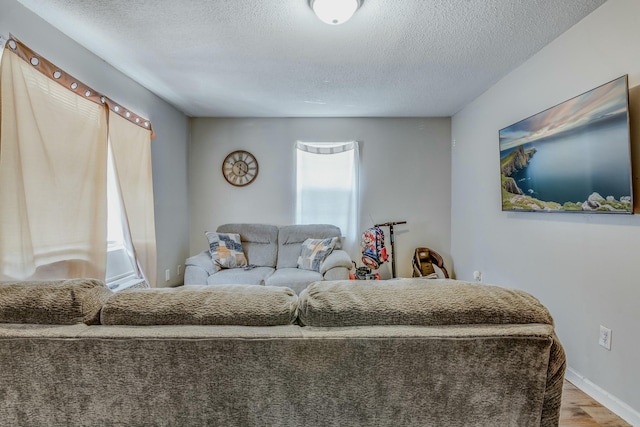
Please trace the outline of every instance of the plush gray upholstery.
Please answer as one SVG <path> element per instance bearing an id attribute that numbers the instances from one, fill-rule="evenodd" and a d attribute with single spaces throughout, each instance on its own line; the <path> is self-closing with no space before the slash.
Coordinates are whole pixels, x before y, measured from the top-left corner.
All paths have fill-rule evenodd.
<path id="1" fill-rule="evenodd" d="M 240 234 L 244 252 L 249 264 L 259 268 L 247 269 L 240 268 L 232 269 L 221 269 L 212 262 L 209 251 L 205 250 L 186 260 L 184 284 L 189 285 L 251 284 L 273 286 L 287 286 L 299 292 L 311 282 L 319 280 L 337 280 L 348 279 L 349 273 L 353 265 L 349 255 L 338 247 L 329 255 L 321 266 L 320 272 L 316 272 L 297 269 L 297 263 L 303 242 L 308 238 L 321 239 L 341 236 L 340 230 L 337 226 L 323 224 L 278 226 L 263 224 L 225 224 L 218 227 L 217 232 Z"/>
<path id="2" fill-rule="evenodd" d="M 537 299 L 525 292 L 495 286 L 471 284 L 467 282 L 444 279 L 423 280 L 409 279 L 396 279 L 383 281 L 333 281 L 312 283 L 300 295 L 300 319 L 304 325 L 313 326 L 408 325 L 495 324 L 527 324 L 536 323 L 553 325 L 553 321 L 548 311 Z"/>
<path id="3" fill-rule="evenodd" d="M 452 281 L 434 282 L 417 279 L 370 283 L 371 290 L 357 282 L 315 283 L 299 297 L 308 323 L 317 325 L 238 326 L 231 313 L 250 316 L 254 309 L 288 322 L 297 299 L 292 290 L 240 286 L 128 291 L 109 297 L 102 315 L 124 325 L 0 324 L 0 424 L 15 426 L 121 426 L 125 425 L 184 426 L 518 426 L 558 426 L 565 357 L 547 310 L 533 297 L 519 291 Z M 198 321 L 200 313 L 215 313 L 224 324 L 139 326 L 146 318 Z M 353 318 L 346 314 L 350 308 L 357 313 Z"/>
<path id="4" fill-rule="evenodd" d="M 66 280 L 40 281 L 36 282 L 0 282 L 0 323 L 53 324 L 69 324 L 80 323 L 95 324 L 99 323 L 99 315 L 102 306 L 112 293 L 102 281 L 87 279 L 70 279 Z"/>
<path id="5" fill-rule="evenodd" d="M 225 286 L 193 286 L 176 288 L 144 289 L 121 292 L 110 297 L 101 310 L 100 322 L 105 325 L 233 325 L 262 326 L 285 325 L 294 323 L 297 317 L 298 301 L 297 294 L 287 287 L 269 288 L 256 285 L 227 285 Z"/>

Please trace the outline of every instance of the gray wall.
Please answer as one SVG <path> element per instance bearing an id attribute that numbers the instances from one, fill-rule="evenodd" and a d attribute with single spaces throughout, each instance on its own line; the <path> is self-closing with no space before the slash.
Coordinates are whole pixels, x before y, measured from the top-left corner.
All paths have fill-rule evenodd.
<path id="1" fill-rule="evenodd" d="M 501 213 L 499 165 L 498 130 L 627 73 L 632 87 L 640 84 L 640 25 L 640 2 L 636 0 L 612 0 L 602 6 L 508 75 L 452 118 L 452 137 L 455 142 L 452 152 L 452 252 L 459 278 L 472 280 L 474 270 L 482 270 L 485 281 L 529 291 L 549 307 L 555 319 L 559 336 L 567 351 L 570 377 L 640 426 L 640 369 L 637 361 L 640 350 L 640 285 L 640 216 L 565 214 Z M 599 328 L 601 324 L 612 329 L 612 351 L 598 346 Z"/>
<path id="2" fill-rule="evenodd" d="M 6 38 L 11 33 L 38 53 L 80 80 L 135 112 L 151 120 L 157 136 L 152 142 L 153 175 L 158 268 L 158 286 L 164 286 L 183 282 L 176 271 L 178 265 L 183 264 L 188 251 L 187 151 L 188 147 L 188 118 L 183 114 L 67 37 L 14 0 L 0 0 L 0 34 Z M 164 271 L 167 267 L 171 269 L 172 277 L 168 283 L 164 281 Z"/>
<path id="3" fill-rule="evenodd" d="M 192 119 L 189 174 L 190 184 L 190 240 L 191 254 L 206 248 L 204 232 L 226 222 L 255 222 L 282 225 L 293 223 L 295 198 L 294 146 L 295 140 L 316 141 L 359 140 L 361 161 L 360 176 L 361 194 L 359 230 L 363 231 L 375 223 L 406 220 L 408 224 L 395 226 L 397 261 L 396 266 L 397 276 L 411 276 L 410 261 L 415 247 L 428 246 L 442 254 L 450 267 L 450 118 L 325 118 L 303 119 L 224 119 L 200 118 Z M 233 187 L 224 180 L 221 171 L 222 161 L 227 154 L 237 149 L 249 150 L 259 161 L 259 174 L 255 182 L 245 187 Z M 361 256 L 359 247 L 350 249 L 352 259 L 359 261 Z M 390 276 L 389 264 L 380 269 L 382 274 Z"/>

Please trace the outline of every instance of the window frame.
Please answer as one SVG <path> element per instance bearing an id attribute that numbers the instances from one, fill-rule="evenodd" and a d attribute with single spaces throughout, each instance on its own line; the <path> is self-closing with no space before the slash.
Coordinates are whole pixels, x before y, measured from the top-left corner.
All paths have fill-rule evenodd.
<path id="1" fill-rule="evenodd" d="M 346 199 L 349 205 L 344 210 L 348 216 L 340 221 L 336 221 L 331 218 L 320 220 L 320 222 L 336 225 L 340 227 L 343 238 L 343 244 L 350 246 L 356 245 L 357 240 L 359 217 L 359 165 L 360 161 L 359 154 L 359 146 L 358 141 L 350 140 L 328 142 L 312 141 L 299 141 L 294 144 L 294 171 L 295 175 L 294 180 L 294 222 L 298 224 L 311 223 L 304 219 L 304 214 L 301 209 L 300 203 L 301 203 L 300 175 L 303 167 L 300 163 L 301 152 L 323 155 L 335 155 L 348 152 L 352 152 L 350 161 L 353 162 L 350 169 L 350 173 L 346 173 L 344 179 L 347 179 L 351 184 L 349 188 L 350 193 Z M 316 173 L 324 173 L 324 170 Z M 316 223 L 319 221 L 311 221 Z"/>

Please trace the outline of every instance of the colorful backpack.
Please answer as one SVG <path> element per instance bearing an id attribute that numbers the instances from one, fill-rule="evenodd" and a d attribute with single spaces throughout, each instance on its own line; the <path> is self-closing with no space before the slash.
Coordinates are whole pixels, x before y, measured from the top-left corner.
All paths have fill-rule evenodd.
<path id="1" fill-rule="evenodd" d="M 361 245 L 362 249 L 362 261 L 364 265 L 374 270 L 378 269 L 380 265 L 387 261 L 388 255 L 384 243 L 384 233 L 382 229 L 378 227 L 372 227 L 364 232 L 362 235 Z"/>

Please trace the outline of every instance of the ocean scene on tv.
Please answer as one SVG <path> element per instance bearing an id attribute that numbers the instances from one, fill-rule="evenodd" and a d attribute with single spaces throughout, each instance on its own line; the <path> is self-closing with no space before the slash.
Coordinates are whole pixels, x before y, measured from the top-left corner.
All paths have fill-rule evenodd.
<path id="1" fill-rule="evenodd" d="M 510 126 L 499 131 L 502 204 L 502 211 L 534 211 L 632 213 L 631 167 L 629 133 L 627 75 L 617 79 Z"/>

